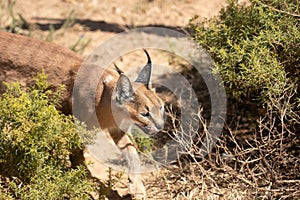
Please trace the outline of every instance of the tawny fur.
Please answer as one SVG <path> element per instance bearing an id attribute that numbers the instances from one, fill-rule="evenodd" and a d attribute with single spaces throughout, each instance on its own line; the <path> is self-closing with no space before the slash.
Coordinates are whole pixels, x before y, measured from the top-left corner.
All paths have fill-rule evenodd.
<path id="1" fill-rule="evenodd" d="M 27 86 L 33 83 L 32 77 L 41 72 L 43 68 L 48 77 L 49 82 L 54 90 L 60 84 L 64 84 L 67 88 L 64 98 L 65 105 L 63 107 L 65 113 L 70 114 L 70 99 L 73 83 L 78 69 L 83 61 L 83 58 L 70 50 L 61 47 L 55 44 L 19 35 L 4 32 L 0 32 L 0 94 L 4 92 L 5 88 L 2 82 L 4 81 L 9 82 L 19 81 L 22 85 Z"/>

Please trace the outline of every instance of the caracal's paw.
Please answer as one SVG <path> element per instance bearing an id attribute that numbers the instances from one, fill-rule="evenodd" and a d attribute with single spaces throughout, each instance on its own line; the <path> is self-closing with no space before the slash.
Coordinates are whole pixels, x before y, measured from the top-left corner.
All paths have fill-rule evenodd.
<path id="1" fill-rule="evenodd" d="M 139 175 L 130 175 L 128 179 L 129 185 L 129 191 L 133 198 L 133 199 L 140 200 L 146 200 L 146 190 L 144 186 L 142 177 Z"/>

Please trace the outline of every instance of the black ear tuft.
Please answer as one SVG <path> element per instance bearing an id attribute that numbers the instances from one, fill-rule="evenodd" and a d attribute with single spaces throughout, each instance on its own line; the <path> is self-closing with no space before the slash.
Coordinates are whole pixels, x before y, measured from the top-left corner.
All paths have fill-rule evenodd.
<path id="1" fill-rule="evenodd" d="M 147 62 L 147 63 L 142 69 L 137 78 L 135 82 L 138 82 L 143 84 L 147 86 L 148 89 L 150 89 L 150 83 L 152 71 L 152 62 L 150 57 L 147 51 L 144 48 L 144 52 L 146 53 L 148 61 Z"/>
<path id="2" fill-rule="evenodd" d="M 122 74 L 121 74 L 117 82 L 116 91 L 116 99 L 119 104 L 121 104 L 125 102 L 128 102 L 134 100 L 135 93 L 134 93 L 132 85 L 129 79 L 126 75 Z"/>
<path id="3" fill-rule="evenodd" d="M 120 74 L 124 74 L 124 73 L 114 62 L 114 68 L 115 66 L 117 73 L 118 71 L 119 76 Z"/>

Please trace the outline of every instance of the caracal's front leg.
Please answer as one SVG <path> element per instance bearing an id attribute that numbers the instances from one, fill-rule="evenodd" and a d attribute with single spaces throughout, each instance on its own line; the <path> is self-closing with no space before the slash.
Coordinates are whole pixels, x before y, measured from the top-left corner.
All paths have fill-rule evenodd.
<path id="1" fill-rule="evenodd" d="M 110 130 L 110 133 L 114 141 L 120 149 L 125 157 L 128 164 L 128 170 L 129 168 L 128 177 L 129 191 L 135 198 L 140 199 L 146 199 L 146 191 L 143 183 L 143 179 L 141 175 L 141 168 L 139 156 L 137 151 L 129 137 L 123 132 L 119 130 Z"/>

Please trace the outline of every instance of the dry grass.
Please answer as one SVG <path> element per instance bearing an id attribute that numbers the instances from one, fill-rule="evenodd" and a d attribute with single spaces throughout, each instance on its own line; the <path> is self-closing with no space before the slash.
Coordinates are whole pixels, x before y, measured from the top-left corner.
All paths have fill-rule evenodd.
<path id="1" fill-rule="evenodd" d="M 199 113 L 198 117 L 202 125 L 194 141 L 189 145 L 190 149 L 186 155 L 180 157 L 177 163 L 169 166 L 148 180 L 147 188 L 150 199 L 246 199 L 300 199 L 300 165 L 299 130 L 300 119 L 299 114 L 294 112 L 290 100 L 295 97 L 296 91 L 291 87 L 278 96 L 270 98 L 273 102 L 265 110 L 261 110 L 255 107 L 247 105 L 243 105 L 235 106 L 234 102 L 230 102 L 229 111 L 223 132 L 212 152 L 203 158 L 199 157 L 202 152 L 200 145 L 205 137 L 212 137 L 206 128 L 207 120 L 202 117 L 207 113 Z M 170 126 L 174 134 L 180 130 L 174 130 L 178 125 L 178 116 L 173 115 Z M 191 81 L 198 82 L 197 86 L 199 87 L 199 80 L 191 74 Z M 182 145 L 186 147 L 185 140 Z"/>

